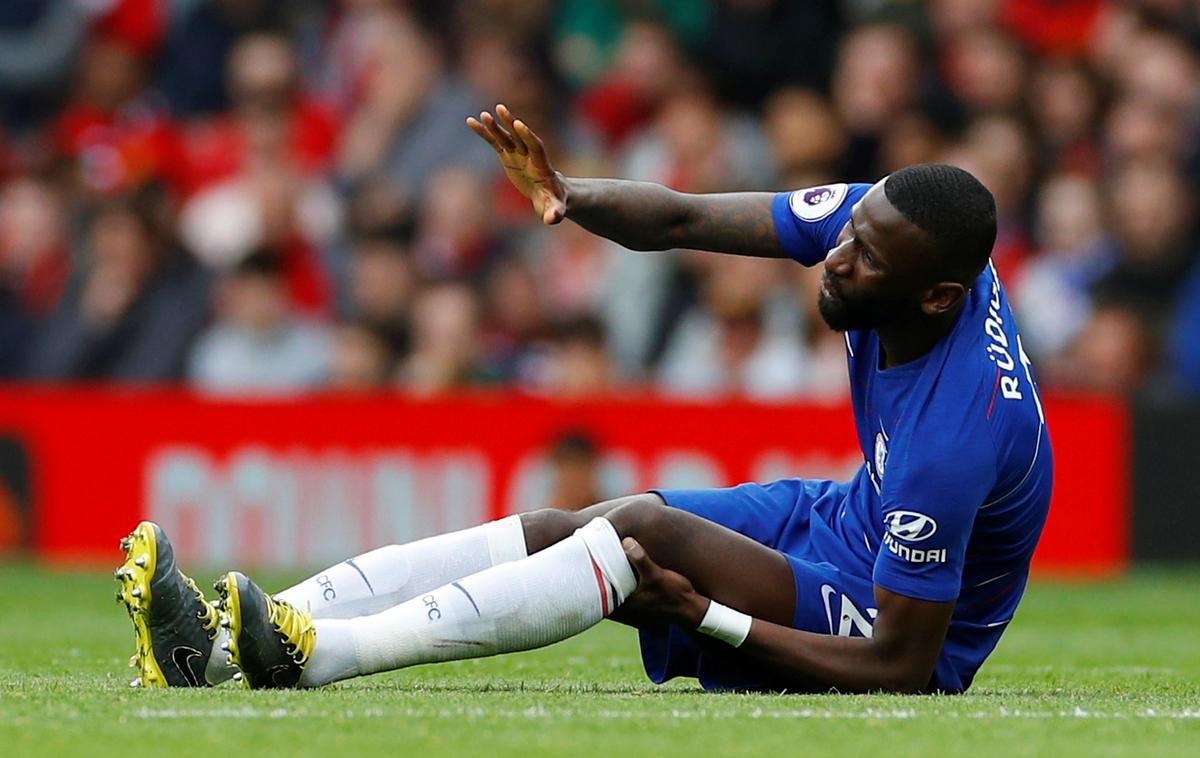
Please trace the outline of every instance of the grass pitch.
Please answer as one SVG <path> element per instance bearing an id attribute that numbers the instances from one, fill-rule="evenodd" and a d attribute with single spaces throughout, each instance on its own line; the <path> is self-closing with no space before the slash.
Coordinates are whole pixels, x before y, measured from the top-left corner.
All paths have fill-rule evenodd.
<path id="1" fill-rule="evenodd" d="M 638 755 L 913 755 L 1200 756 L 1200 571 L 1140 573 L 1120 582 L 1097 584 L 1034 583 L 1014 623 L 966 696 L 953 697 L 711 695 L 684 681 L 656 688 L 643 677 L 633 631 L 608 623 L 570 641 L 531 653 L 411 669 L 313 691 L 264 692 L 233 689 L 148 691 L 128 689 L 132 633 L 123 609 L 112 601 L 115 584 L 107 575 L 53 572 L 24 566 L 0 566 L 0 754 L 29 755 L 147 756 L 269 754 L 287 758 L 309 755 L 528 755 L 555 754 Z"/>

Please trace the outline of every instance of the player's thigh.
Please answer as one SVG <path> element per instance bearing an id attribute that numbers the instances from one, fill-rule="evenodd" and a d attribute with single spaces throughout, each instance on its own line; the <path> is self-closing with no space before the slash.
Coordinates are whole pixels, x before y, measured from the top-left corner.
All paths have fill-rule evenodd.
<path id="1" fill-rule="evenodd" d="M 521 521 L 526 541 L 527 552 L 531 554 L 538 552 L 568 537 L 577 529 L 585 525 L 595 518 L 607 516 L 614 508 L 638 499 L 651 498 L 657 506 L 664 507 L 661 499 L 654 495 L 638 494 L 606 501 L 575 511 L 547 508 L 521 514 Z"/>
<path id="2" fill-rule="evenodd" d="M 819 480 L 785 479 L 764 484 L 748 483 L 732 487 L 683 490 L 655 490 L 602 502 L 577 511 L 567 511 L 548 508 L 521 514 L 528 552 L 535 553 L 563 539 L 596 517 L 605 517 L 617 507 L 637 502 L 652 506 L 668 505 L 722 525 L 765 545 L 790 553 L 801 551 L 807 541 L 809 511 L 822 499 L 839 497 L 836 483 Z"/>
<path id="3" fill-rule="evenodd" d="M 657 489 L 651 491 L 673 508 L 685 511 L 733 530 L 761 544 L 789 553 L 801 552 L 807 542 L 809 515 L 814 505 L 822 498 L 835 496 L 836 483 L 792 478 L 764 483 L 744 483 L 733 487 L 677 490 Z"/>

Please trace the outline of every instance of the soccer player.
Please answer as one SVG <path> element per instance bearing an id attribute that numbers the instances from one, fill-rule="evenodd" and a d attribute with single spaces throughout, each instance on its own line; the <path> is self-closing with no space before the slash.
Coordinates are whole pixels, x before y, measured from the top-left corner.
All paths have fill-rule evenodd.
<path id="1" fill-rule="evenodd" d="M 796 479 L 710 490 L 652 491 L 570 512 L 543 510 L 357 556 L 271 598 L 240 572 L 218 579 L 218 613 L 176 568 L 166 535 L 146 521 L 124 543 L 127 561 L 117 572 L 137 636 L 138 684 L 207 684 L 233 676 L 251 687 L 307 687 L 412 665 L 531 649 L 574 635 L 609 617 L 638 627 L 645 670 L 655 683 L 678 676 L 697 677 L 705 688 L 804 691 L 960 692 L 966 690 L 1014 615 L 1048 508 L 1052 475 L 1051 452 L 1038 391 L 1002 286 L 988 260 L 996 232 L 994 198 L 969 172 L 941 164 L 907 167 L 872 185 L 836 184 L 791 192 L 688 195 L 647 183 L 567 177 L 553 170 L 539 137 L 501 105 L 467 124 L 494 148 L 506 173 L 547 225 L 567 219 L 634 250 L 695 249 L 823 265 L 818 308 L 830 327 L 845 333 L 854 418 L 865 463 L 849 483 Z"/>

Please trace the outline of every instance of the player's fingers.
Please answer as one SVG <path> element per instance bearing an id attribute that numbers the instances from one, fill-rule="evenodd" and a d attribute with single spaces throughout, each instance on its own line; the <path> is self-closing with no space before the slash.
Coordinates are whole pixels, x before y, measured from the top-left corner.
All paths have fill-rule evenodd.
<path id="1" fill-rule="evenodd" d="M 539 136 L 528 127 L 523 121 L 516 120 L 513 127 L 515 135 L 524 143 L 534 167 L 548 173 L 552 171 L 545 149 L 544 144 Z"/>
<path id="2" fill-rule="evenodd" d="M 657 570 L 657 566 L 653 563 L 644 549 L 636 540 L 630 537 L 626 537 L 622 540 L 622 545 L 627 558 L 639 577 L 639 581 L 650 576 Z"/>
<path id="3" fill-rule="evenodd" d="M 469 117 L 465 120 L 469 128 L 488 143 L 498 154 L 502 150 L 496 140 L 482 123 L 473 117 Z"/>
<path id="4" fill-rule="evenodd" d="M 490 113 L 485 111 L 481 113 L 480 119 L 483 124 L 499 146 L 501 150 L 508 151 L 515 151 L 512 138 L 496 120 Z"/>
<path id="5" fill-rule="evenodd" d="M 524 154 L 528 153 L 528 148 L 520 137 L 516 135 L 515 122 L 514 118 L 511 113 L 504 104 L 497 104 L 496 109 L 496 115 L 500 124 L 506 132 L 512 139 L 514 149 L 518 152 Z"/>

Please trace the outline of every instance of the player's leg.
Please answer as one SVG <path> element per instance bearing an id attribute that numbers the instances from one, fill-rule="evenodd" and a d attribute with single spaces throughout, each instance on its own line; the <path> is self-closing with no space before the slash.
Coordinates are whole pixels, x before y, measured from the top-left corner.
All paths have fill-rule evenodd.
<path id="1" fill-rule="evenodd" d="M 474 527 L 402 544 L 381 547 L 332 566 L 273 596 L 299 609 L 308 611 L 314 619 L 332 618 L 343 619 L 378 613 L 448 583 L 493 566 L 525 557 L 528 553 L 522 523 L 529 515 L 519 517 L 514 515 Z M 215 682 L 229 679 L 237 670 L 226 664 L 231 644 L 229 631 L 221 630 L 211 644 L 210 675 Z M 572 519 L 568 522 L 557 521 L 540 529 L 536 551 L 567 537 L 587 520 Z M 592 506 L 587 510 L 598 515 L 622 503 L 624 499 Z"/>
<path id="2" fill-rule="evenodd" d="M 350 618 L 379 612 L 450 582 L 498 564 L 522 558 L 566 538 L 585 523 L 626 502 L 628 497 L 593 505 L 576 513 L 550 509 L 511 516 L 470 528 L 434 536 L 408 543 L 385 546 L 340 562 L 274 595 L 298 608 L 308 610 L 314 618 Z"/>
<path id="3" fill-rule="evenodd" d="M 697 586 L 720 601 L 761 617 L 787 622 L 795 596 L 788 563 L 779 553 L 702 517 L 664 507 L 655 495 L 631 498 L 607 510 L 607 517 L 596 517 L 565 538 L 524 559 L 499 565 L 450 583 L 379 614 L 347 620 L 311 619 L 284 603 L 273 601 L 240 574 L 229 574 L 220 584 L 233 637 L 232 654 L 253 686 L 314 686 L 345 678 L 418 664 L 533 649 L 572 636 L 610 615 L 636 587 L 636 578 L 624 554 L 621 537 L 637 538 L 662 565 L 697 576 Z M 556 518 L 560 528 L 569 520 Z"/>
<path id="4" fill-rule="evenodd" d="M 231 635 L 229 653 L 251 687 L 314 686 L 350 677 L 423 663 L 474 657 L 534 648 L 563 639 L 590 627 L 612 612 L 636 588 L 636 580 L 614 528 L 600 517 L 567 538 L 527 558 L 497 565 L 447 584 L 380 613 L 351 619 L 313 619 L 284 602 L 269 598 L 244 576 L 232 572 L 217 583 L 224 607 L 223 621 Z"/>
<path id="5" fill-rule="evenodd" d="M 447 583 L 498 564 L 527 556 L 525 539 L 519 517 L 511 516 L 477 526 L 406 543 L 385 546 L 338 563 L 274 595 L 300 609 L 308 610 L 314 618 L 350 618 L 377 613 Z"/>

